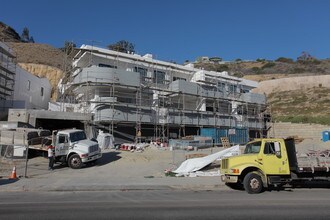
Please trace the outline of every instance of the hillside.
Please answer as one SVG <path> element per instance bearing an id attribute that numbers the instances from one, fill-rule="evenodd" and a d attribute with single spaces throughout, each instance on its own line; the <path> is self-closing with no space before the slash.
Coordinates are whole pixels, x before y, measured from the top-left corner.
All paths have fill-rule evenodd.
<path id="1" fill-rule="evenodd" d="M 15 53 L 17 60 L 18 63 L 26 63 L 41 64 L 51 66 L 56 68 L 63 69 L 64 57 L 64 52 L 59 49 L 58 49 L 46 44 L 30 43 L 19 43 L 21 42 L 16 43 L 10 42 L 11 43 L 7 43 L 13 50 Z"/>
<path id="2" fill-rule="evenodd" d="M 275 77 L 289 77 L 294 74 L 311 75 L 321 75 L 330 73 L 330 59 L 322 60 L 314 59 L 294 61 L 290 59 L 284 58 L 273 61 L 268 61 L 264 60 L 260 61 L 242 61 L 223 63 L 195 63 L 195 67 L 213 71 L 227 71 L 235 76 L 240 77 L 246 77 L 252 75 L 256 76 L 261 75 L 258 80 L 263 80 L 265 75 L 269 76 L 270 78 Z"/>
<path id="3" fill-rule="evenodd" d="M 20 36 L 19 35 L 14 29 L 0 21 L 0 40 L 6 42 L 21 42 Z"/>
<path id="4" fill-rule="evenodd" d="M 46 44 L 28 43 L 17 43 L 11 42 L 7 43 L 13 50 L 16 56 L 18 64 L 20 67 L 35 75 L 39 77 L 44 77 L 48 78 L 52 86 L 52 90 L 51 97 L 54 102 L 57 97 L 57 85 L 59 81 L 63 76 L 64 54 L 61 50 Z"/>

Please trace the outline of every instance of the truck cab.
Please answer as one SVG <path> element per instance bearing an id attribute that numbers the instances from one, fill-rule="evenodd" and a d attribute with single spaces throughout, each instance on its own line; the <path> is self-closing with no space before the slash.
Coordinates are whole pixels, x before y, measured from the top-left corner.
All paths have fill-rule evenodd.
<path id="1" fill-rule="evenodd" d="M 273 182 L 287 180 L 290 176 L 290 168 L 286 146 L 286 141 L 283 139 L 256 139 L 253 141 L 248 143 L 246 146 L 243 154 L 238 156 L 222 159 L 221 166 L 221 179 L 230 187 L 236 189 L 244 188 L 248 193 L 260 193 L 264 187 L 268 187 L 268 184 Z"/>
<path id="2" fill-rule="evenodd" d="M 81 168 L 82 164 L 86 163 L 93 162 L 102 157 L 101 149 L 99 147 L 98 143 L 94 141 L 88 140 L 86 135 L 83 130 L 75 129 L 66 129 L 68 130 L 55 131 L 53 134 L 53 144 L 55 151 L 55 161 L 59 161 L 68 163 L 71 168 L 76 169 Z"/>

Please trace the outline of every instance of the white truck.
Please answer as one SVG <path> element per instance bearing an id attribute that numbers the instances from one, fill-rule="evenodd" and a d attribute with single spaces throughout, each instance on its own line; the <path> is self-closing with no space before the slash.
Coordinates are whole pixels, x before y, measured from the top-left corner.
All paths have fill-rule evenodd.
<path id="1" fill-rule="evenodd" d="M 95 162 L 102 157 L 101 149 L 96 141 L 88 140 L 84 131 L 77 129 L 66 129 L 68 130 L 54 131 L 52 137 L 53 138 L 52 143 L 53 148 L 55 151 L 55 162 L 59 162 L 66 163 L 73 169 L 79 169 L 85 163 Z"/>

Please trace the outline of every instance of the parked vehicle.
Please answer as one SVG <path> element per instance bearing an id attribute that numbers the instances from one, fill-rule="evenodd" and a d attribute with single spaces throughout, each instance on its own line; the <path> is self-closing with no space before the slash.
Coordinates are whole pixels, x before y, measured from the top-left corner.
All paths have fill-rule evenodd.
<path id="1" fill-rule="evenodd" d="M 81 168 L 82 164 L 86 163 L 95 162 L 102 156 L 101 149 L 96 141 L 88 140 L 84 131 L 76 129 L 70 129 L 66 130 L 57 131 L 53 132 L 53 138 L 52 145 L 55 151 L 55 162 L 64 162 L 68 164 L 71 168 L 76 169 Z"/>
<path id="2" fill-rule="evenodd" d="M 251 194 L 260 193 L 266 188 L 271 187 L 279 187 L 288 184 L 294 185 L 297 184 L 303 184 L 309 181 L 330 181 L 330 150 L 320 151 L 312 151 L 302 154 L 297 155 L 294 139 L 290 138 L 291 139 L 256 139 L 246 145 L 244 153 L 241 155 L 223 159 L 221 163 L 221 179 L 230 187 L 234 189 L 245 189 L 245 191 Z"/>

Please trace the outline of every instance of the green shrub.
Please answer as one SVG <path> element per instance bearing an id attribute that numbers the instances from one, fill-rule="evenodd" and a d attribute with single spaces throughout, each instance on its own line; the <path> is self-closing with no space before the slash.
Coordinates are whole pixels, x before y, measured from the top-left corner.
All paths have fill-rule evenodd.
<path id="1" fill-rule="evenodd" d="M 290 58 L 280 57 L 274 61 L 277 61 L 275 62 L 289 63 L 294 63 L 294 60 Z"/>
<path id="2" fill-rule="evenodd" d="M 310 123 L 326 125 L 330 125 L 330 116 L 315 116 L 297 115 L 292 116 L 292 115 L 290 116 L 278 116 L 274 117 L 275 121 L 287 122 L 296 123 Z"/>
<path id="3" fill-rule="evenodd" d="M 261 67 L 262 69 L 271 68 L 275 66 L 276 64 L 272 62 L 268 62 L 270 63 L 267 63 Z"/>
<path id="4" fill-rule="evenodd" d="M 265 62 L 266 60 L 262 58 L 259 58 L 255 60 L 258 62 Z"/>
<path id="5" fill-rule="evenodd" d="M 297 60 L 298 63 L 306 65 L 313 65 L 311 64 L 316 65 L 317 65 L 321 63 L 321 61 L 317 59 L 313 58 L 315 59 L 301 60 Z"/>
<path id="6" fill-rule="evenodd" d="M 217 72 L 228 71 L 229 69 L 228 65 L 224 64 L 221 64 L 216 66 L 216 70 Z"/>
<path id="7" fill-rule="evenodd" d="M 302 73 L 306 71 L 304 68 L 296 67 L 292 69 L 294 70 L 290 71 L 295 74 L 296 73 Z"/>
<path id="8" fill-rule="evenodd" d="M 262 70 L 258 67 L 252 67 L 251 69 L 254 73 L 259 74 L 263 73 L 262 72 Z"/>

